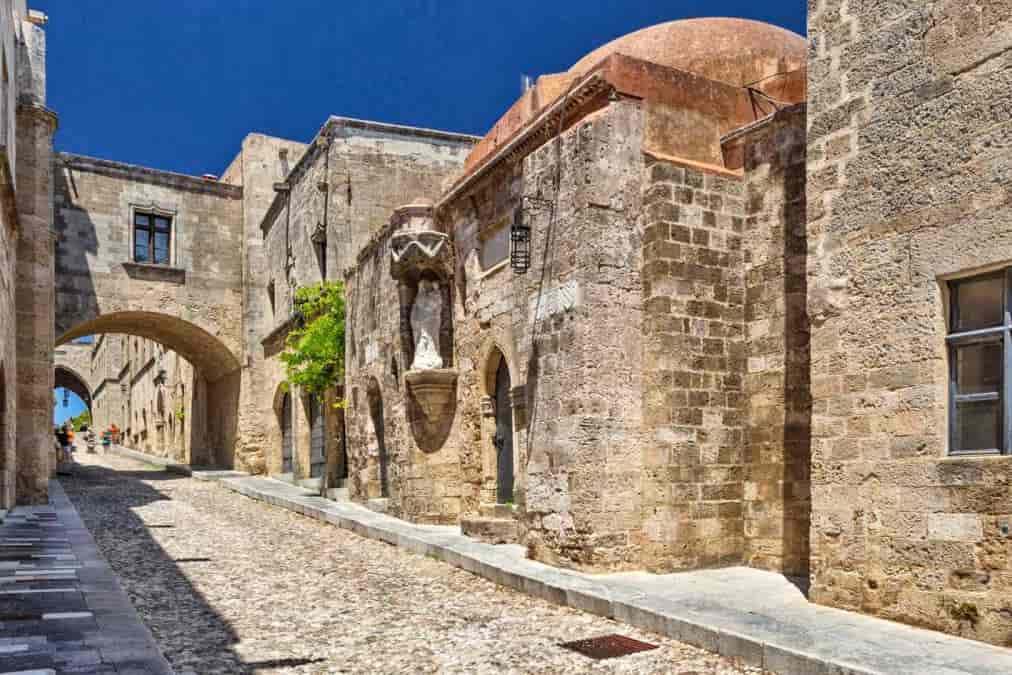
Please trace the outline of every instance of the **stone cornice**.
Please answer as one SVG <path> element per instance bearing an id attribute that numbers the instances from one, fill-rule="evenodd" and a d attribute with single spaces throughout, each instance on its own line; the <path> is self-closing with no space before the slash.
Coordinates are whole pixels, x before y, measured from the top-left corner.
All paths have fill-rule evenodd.
<path id="1" fill-rule="evenodd" d="M 160 185 L 188 191 L 209 194 L 230 199 L 241 199 L 243 192 L 242 187 L 182 174 L 130 164 L 68 153 L 55 153 L 56 160 L 67 168 L 123 179 Z"/>
<path id="2" fill-rule="evenodd" d="M 591 100 L 610 92 L 611 86 L 599 69 L 574 84 L 569 91 L 559 97 L 526 125 L 517 131 L 513 137 L 464 176 L 441 197 L 434 208 L 438 211 L 502 163 L 514 161 L 525 156 L 556 135 L 560 124 L 565 127 L 566 119 L 570 118 Z"/>

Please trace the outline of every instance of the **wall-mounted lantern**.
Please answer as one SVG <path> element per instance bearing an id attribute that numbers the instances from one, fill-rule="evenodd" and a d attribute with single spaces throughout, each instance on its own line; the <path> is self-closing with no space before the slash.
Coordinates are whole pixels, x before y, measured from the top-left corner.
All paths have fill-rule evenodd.
<path id="1" fill-rule="evenodd" d="M 515 212 L 510 232 L 510 241 L 511 245 L 510 256 L 511 266 L 515 274 L 525 274 L 529 269 L 531 257 L 530 250 L 530 227 L 523 221 L 522 210 L 518 208 Z"/>

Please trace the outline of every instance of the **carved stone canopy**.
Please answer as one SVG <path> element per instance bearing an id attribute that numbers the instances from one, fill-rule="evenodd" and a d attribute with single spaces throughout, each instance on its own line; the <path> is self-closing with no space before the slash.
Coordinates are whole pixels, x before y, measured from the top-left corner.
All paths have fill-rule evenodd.
<path id="1" fill-rule="evenodd" d="M 391 275 L 396 279 L 420 278 L 425 272 L 431 272 L 441 279 L 446 279 L 451 275 L 453 254 L 448 235 L 441 232 L 430 230 L 404 231 L 393 234 L 390 241 L 391 251 Z"/>

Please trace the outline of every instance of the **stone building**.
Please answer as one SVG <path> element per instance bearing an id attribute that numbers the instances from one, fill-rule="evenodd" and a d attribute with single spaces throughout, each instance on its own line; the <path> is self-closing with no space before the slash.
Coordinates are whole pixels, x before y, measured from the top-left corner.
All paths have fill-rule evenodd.
<path id="1" fill-rule="evenodd" d="M 821 0 L 810 3 L 810 95 L 808 140 L 808 312 L 811 318 L 812 598 L 816 601 L 1011 646 L 1012 642 L 1012 478 L 1010 403 L 1007 270 L 1012 263 L 1012 207 L 1009 200 L 1012 70 L 1012 7 L 1006 2 L 847 3 Z"/>
<path id="2" fill-rule="evenodd" d="M 810 0 L 809 40 L 773 26 L 735 19 L 696 19 L 652 26 L 604 45 L 562 73 L 544 75 L 481 137 L 332 117 L 309 144 L 251 133 L 221 177 L 193 177 L 70 154 L 48 156 L 53 117 L 41 107 L 41 18 L 4 32 L 18 54 L 17 191 L 0 191 L 7 225 L 0 240 L 0 310 L 18 313 L 0 335 L 0 376 L 4 424 L 4 500 L 39 500 L 48 474 L 38 439 L 39 392 L 45 390 L 45 434 L 53 375 L 52 349 L 87 334 L 107 334 L 91 346 L 92 408 L 124 429 L 135 448 L 188 461 L 275 475 L 420 523 L 457 524 L 477 539 L 522 544 L 537 561 L 592 571 L 670 571 L 743 564 L 810 580 L 812 600 L 1006 645 L 1012 643 L 1012 425 L 1010 285 L 1008 110 L 1012 9 L 1004 2 L 881 3 Z M 279 354 L 294 323 L 294 291 L 322 280 L 343 280 L 348 290 L 345 383 L 318 399 L 286 383 Z M 184 408 L 185 431 L 170 424 L 177 406 Z M 49 222 L 58 236 L 51 254 Z"/>
<path id="3" fill-rule="evenodd" d="M 591 570 L 642 569 L 665 571 L 744 562 L 793 574 L 807 572 L 807 446 L 785 439 L 785 418 L 806 403 L 794 391 L 808 362 L 783 358 L 792 330 L 802 328 L 804 247 L 789 230 L 804 225 L 805 43 L 800 37 L 771 26 L 733 19 L 666 23 L 617 40 L 583 59 L 566 73 L 542 77 L 471 152 L 461 177 L 435 200 L 398 209 L 349 272 L 348 421 L 352 498 L 389 497 L 388 511 L 419 522 L 462 522 L 465 532 L 496 541 L 520 541 L 537 560 Z M 436 364 L 420 363 L 420 327 L 412 309 L 423 293 L 436 294 Z M 522 276 L 510 267 L 510 239 L 520 231 L 529 236 L 530 266 Z"/>
<path id="4" fill-rule="evenodd" d="M 24 0 L 3 0 L 0 4 L 0 510 L 8 509 L 17 501 L 30 502 L 45 498 L 50 465 L 53 364 L 52 286 L 51 183 L 49 160 L 56 117 L 46 106 L 44 14 L 28 10 Z"/>

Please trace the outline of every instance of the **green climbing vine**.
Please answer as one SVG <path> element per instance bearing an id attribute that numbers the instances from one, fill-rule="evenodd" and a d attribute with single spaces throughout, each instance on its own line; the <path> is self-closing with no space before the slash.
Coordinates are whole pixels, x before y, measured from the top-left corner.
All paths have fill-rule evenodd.
<path id="1" fill-rule="evenodd" d="M 344 375 L 345 333 L 345 288 L 341 281 L 325 281 L 314 285 L 299 287 L 295 294 L 295 325 L 287 336 L 285 348 L 280 357 L 285 366 L 288 381 L 310 392 L 320 394 L 340 384 Z"/>

